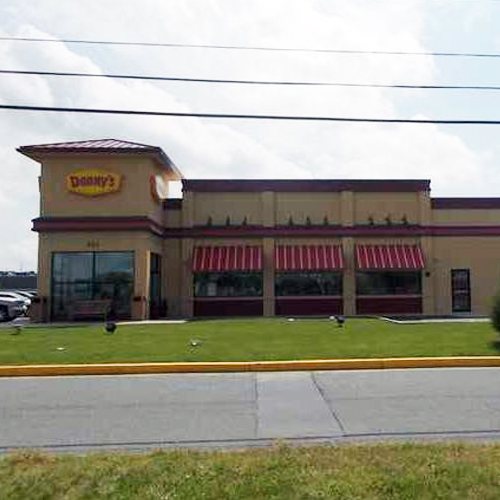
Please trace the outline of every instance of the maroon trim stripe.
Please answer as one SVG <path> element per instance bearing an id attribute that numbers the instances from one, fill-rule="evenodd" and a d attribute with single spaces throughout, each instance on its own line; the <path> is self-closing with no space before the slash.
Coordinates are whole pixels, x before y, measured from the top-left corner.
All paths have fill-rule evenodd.
<path id="1" fill-rule="evenodd" d="M 500 236 L 500 224 L 493 225 L 421 226 L 338 226 L 284 227 L 280 226 L 274 227 L 251 226 L 247 227 L 213 227 L 169 228 L 163 227 L 160 223 L 148 217 L 42 217 L 33 220 L 33 231 L 44 233 L 53 232 L 104 231 L 145 231 L 167 238 L 227 238 L 296 237 L 300 238 L 323 237 L 409 237 L 428 236 L 441 237 L 474 236 L 495 237 Z"/>
<path id="2" fill-rule="evenodd" d="M 487 197 L 483 198 L 431 198 L 431 208 L 436 209 L 500 209 L 500 198 L 490 198 Z"/>
<path id="3" fill-rule="evenodd" d="M 369 192 L 417 192 L 430 190 L 430 181 L 421 179 L 413 180 L 397 179 L 393 180 L 359 179 L 354 180 L 348 179 L 333 180 L 329 179 L 322 180 L 314 179 L 290 180 L 280 179 L 276 180 L 254 179 L 233 180 L 213 179 L 183 179 L 183 191 L 206 192 L 260 192 L 264 191 L 285 192 L 335 192 L 346 191 Z"/>

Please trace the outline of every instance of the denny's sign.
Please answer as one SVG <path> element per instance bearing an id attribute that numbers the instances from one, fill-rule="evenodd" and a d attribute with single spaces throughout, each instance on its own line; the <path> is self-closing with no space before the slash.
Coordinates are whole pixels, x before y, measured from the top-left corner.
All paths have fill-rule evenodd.
<path id="1" fill-rule="evenodd" d="M 121 186 L 122 175 L 99 169 L 82 169 L 70 173 L 66 178 L 66 186 L 68 191 L 85 196 L 98 196 L 113 193 L 119 191 Z"/>

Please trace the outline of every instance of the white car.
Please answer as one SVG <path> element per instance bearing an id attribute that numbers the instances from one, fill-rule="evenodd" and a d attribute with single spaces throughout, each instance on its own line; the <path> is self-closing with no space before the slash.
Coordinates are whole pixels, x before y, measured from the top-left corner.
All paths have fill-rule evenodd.
<path id="1" fill-rule="evenodd" d="M 34 292 L 32 292 L 24 290 L 6 290 L 6 291 L 15 293 L 30 300 L 32 300 L 33 299 L 35 295 Z M 0 292 L 1 294 L 1 290 Z"/>
<path id="2" fill-rule="evenodd" d="M 15 300 L 17 304 L 21 306 L 24 315 L 25 314 L 26 314 L 31 304 L 31 300 L 26 297 L 23 296 L 14 292 L 8 291 L 0 291 L 0 300 L 3 299 L 10 299 Z"/>
<path id="3" fill-rule="evenodd" d="M 0 298 L 0 322 L 9 321 L 23 314 L 24 312 L 24 306 L 19 303 L 21 301 L 11 298 Z"/>

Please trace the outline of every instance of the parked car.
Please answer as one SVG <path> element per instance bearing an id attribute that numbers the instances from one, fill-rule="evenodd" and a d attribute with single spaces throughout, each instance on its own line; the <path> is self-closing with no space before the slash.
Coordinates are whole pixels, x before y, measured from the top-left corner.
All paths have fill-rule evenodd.
<path id="1" fill-rule="evenodd" d="M 5 297 L 0 297 L 0 322 L 9 321 L 16 318 L 24 313 L 24 305 L 21 304 L 20 301 L 13 298 Z"/>
<path id="2" fill-rule="evenodd" d="M 9 298 L 14 300 L 18 303 L 17 304 L 21 306 L 23 313 L 23 314 L 27 314 L 28 311 L 31 304 L 31 300 L 24 296 L 14 292 L 10 291 L 2 291 L 4 290 L 0 291 L 0 299 Z"/>
<path id="3" fill-rule="evenodd" d="M 33 292 L 26 290 L 4 290 L 6 291 L 15 293 L 24 297 L 30 300 L 32 300 L 36 294 L 33 293 Z"/>

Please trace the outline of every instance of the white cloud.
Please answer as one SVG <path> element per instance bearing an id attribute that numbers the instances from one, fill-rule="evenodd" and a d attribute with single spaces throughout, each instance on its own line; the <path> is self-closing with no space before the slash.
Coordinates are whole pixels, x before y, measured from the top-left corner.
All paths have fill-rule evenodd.
<path id="1" fill-rule="evenodd" d="M 116 137 L 162 146 L 188 177 L 265 177 L 269 178 L 374 177 L 430 177 L 437 194 L 479 194 L 489 187 L 494 176 L 486 155 L 477 153 L 449 131 L 433 126 L 393 126 L 316 123 L 206 121 L 195 119 L 21 113 L 0 111 L 0 155 L 4 180 L 0 185 L 0 231 L 10 239 L 0 247 L 0 268 L 19 268 L 19 256 L 35 268 L 35 235 L 29 235 L 29 220 L 38 214 L 37 166 L 14 151 L 19 145 L 103 137 Z M 380 3 L 364 0 L 341 2 L 326 0 L 253 0 L 188 0 L 181 2 L 142 1 L 139 11 L 135 0 L 113 1 L 5 0 L 0 8 L 0 34 L 51 37 L 254 45 L 423 50 L 424 4 L 416 0 Z M 0 42 L 1 67 L 63 71 L 140 73 L 156 75 L 377 82 L 432 81 L 436 73 L 435 61 L 431 57 L 400 58 L 280 52 L 251 52 L 111 47 Z M 0 81 L 0 102 L 50 105 L 162 110 L 357 116 L 399 116 L 404 98 L 380 89 L 209 86 L 98 79 L 1 76 Z"/>

